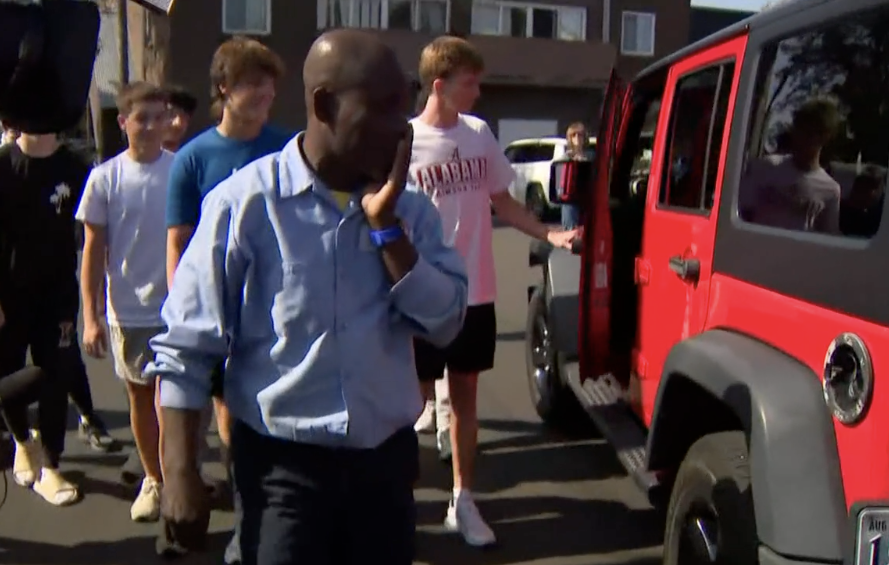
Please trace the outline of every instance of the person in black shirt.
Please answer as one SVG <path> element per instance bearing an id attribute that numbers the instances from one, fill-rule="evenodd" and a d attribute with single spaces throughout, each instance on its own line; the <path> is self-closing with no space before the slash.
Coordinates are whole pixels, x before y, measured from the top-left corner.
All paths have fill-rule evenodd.
<path id="1" fill-rule="evenodd" d="M 55 135 L 22 135 L 15 143 L 0 147 L 0 306 L 3 322 L 0 332 L 0 375 L 9 375 L 24 368 L 29 347 L 34 363 L 46 373 L 46 381 L 39 394 L 38 407 L 39 437 L 17 443 L 13 472 L 15 483 L 31 488 L 51 504 L 64 506 L 80 499 L 77 487 L 62 477 L 58 470 L 65 439 L 69 384 L 68 379 L 81 360 L 75 330 L 79 307 L 74 216 L 77 198 L 85 182 L 89 169 L 77 156 L 59 144 Z"/>

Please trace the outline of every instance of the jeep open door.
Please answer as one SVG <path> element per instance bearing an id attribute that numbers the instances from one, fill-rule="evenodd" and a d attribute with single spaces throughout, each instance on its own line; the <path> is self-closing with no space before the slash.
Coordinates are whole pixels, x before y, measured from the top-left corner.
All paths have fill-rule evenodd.
<path id="1" fill-rule="evenodd" d="M 594 170 L 595 174 L 591 189 L 584 192 L 584 213 L 583 246 L 580 287 L 579 356 L 581 382 L 587 378 L 596 378 L 610 371 L 610 360 L 609 356 L 611 329 L 610 310 L 613 236 L 609 203 L 611 171 L 621 146 L 620 141 L 626 114 L 626 106 L 630 100 L 630 87 L 612 70 L 603 105 Z"/>

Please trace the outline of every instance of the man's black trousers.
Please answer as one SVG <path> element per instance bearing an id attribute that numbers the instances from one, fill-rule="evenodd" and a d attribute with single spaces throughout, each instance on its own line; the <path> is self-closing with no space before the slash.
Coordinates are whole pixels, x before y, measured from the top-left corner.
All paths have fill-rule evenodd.
<path id="1" fill-rule="evenodd" d="M 411 427 L 403 428 L 374 450 L 328 448 L 262 436 L 243 423 L 236 422 L 232 434 L 232 454 L 235 480 L 242 499 L 243 511 L 240 540 L 243 565 L 365 565 L 369 563 L 384 563 L 388 565 L 411 565 L 414 559 L 416 518 L 413 489 L 419 470 L 417 435 Z"/>

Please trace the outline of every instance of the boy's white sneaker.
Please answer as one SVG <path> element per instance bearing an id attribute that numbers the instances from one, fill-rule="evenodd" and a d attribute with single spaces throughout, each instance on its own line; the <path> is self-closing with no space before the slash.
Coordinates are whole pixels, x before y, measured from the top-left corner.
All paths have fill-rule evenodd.
<path id="1" fill-rule="evenodd" d="M 485 547 L 496 543 L 496 537 L 494 533 L 482 517 L 469 491 L 462 490 L 457 494 L 453 495 L 448 508 L 444 524 L 447 530 L 462 535 L 467 544 L 476 547 Z"/>
<path id="2" fill-rule="evenodd" d="M 131 520 L 138 522 L 153 522 L 158 520 L 160 515 L 160 496 L 161 486 L 159 482 L 152 478 L 146 476 L 142 482 L 139 494 L 131 507 Z"/>
<path id="3" fill-rule="evenodd" d="M 435 400 L 427 400 L 423 411 L 416 422 L 414 428 L 417 433 L 432 433 L 436 429 Z"/>

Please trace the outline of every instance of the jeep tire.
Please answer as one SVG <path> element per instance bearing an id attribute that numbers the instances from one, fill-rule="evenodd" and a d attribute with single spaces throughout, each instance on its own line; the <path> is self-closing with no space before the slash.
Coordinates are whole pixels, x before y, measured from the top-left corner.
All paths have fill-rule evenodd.
<path id="1" fill-rule="evenodd" d="M 570 431 L 580 409 L 573 392 L 565 382 L 561 371 L 566 357 L 555 349 L 545 299 L 545 290 L 542 284 L 534 289 L 528 304 L 525 347 L 526 363 L 526 370 L 531 400 L 536 412 L 546 424 L 563 431 Z"/>
<path id="2" fill-rule="evenodd" d="M 749 458 L 745 435 L 740 430 L 706 435 L 695 442 L 688 451 L 677 473 L 667 512 L 664 542 L 664 565 L 755 565 L 759 563 L 757 555 L 759 543 L 756 528 L 749 467 Z"/>

